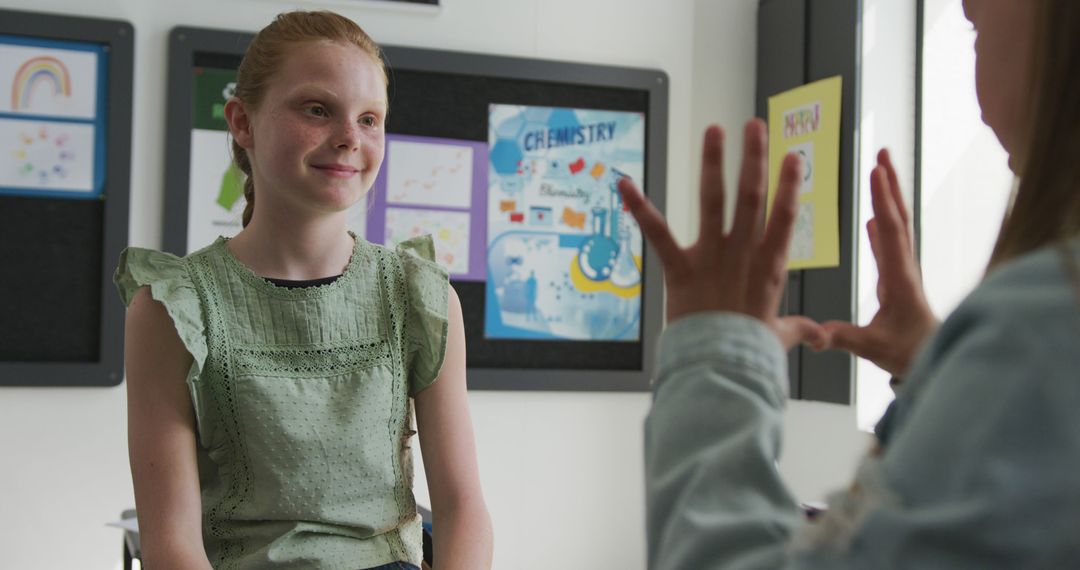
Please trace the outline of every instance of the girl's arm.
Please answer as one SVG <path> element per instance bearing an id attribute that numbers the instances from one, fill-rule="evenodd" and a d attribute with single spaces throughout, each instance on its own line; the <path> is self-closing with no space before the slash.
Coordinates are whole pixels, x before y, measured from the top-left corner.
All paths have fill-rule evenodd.
<path id="1" fill-rule="evenodd" d="M 449 293 L 448 319 L 449 323 L 446 356 L 439 377 L 433 384 L 416 395 L 415 403 L 421 448 L 432 503 L 434 556 L 436 570 L 478 570 L 491 568 L 493 536 L 491 523 L 480 488 L 474 437 L 468 407 L 466 383 L 465 339 L 460 301 L 451 286 Z"/>
<path id="2" fill-rule="evenodd" d="M 134 486 L 144 567 L 152 568 L 210 569 L 202 540 L 201 501 L 197 467 L 194 412 L 186 384 L 186 375 L 192 364 L 192 358 L 180 339 L 164 306 L 152 298 L 147 287 L 142 287 L 131 300 L 126 317 L 125 362 L 127 376 L 129 457 Z"/>

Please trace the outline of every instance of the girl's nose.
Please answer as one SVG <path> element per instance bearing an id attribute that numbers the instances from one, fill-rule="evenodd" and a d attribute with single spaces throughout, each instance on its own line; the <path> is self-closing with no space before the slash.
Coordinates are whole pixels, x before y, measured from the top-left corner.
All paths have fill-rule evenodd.
<path id="1" fill-rule="evenodd" d="M 342 123 L 338 130 L 337 136 L 336 147 L 345 150 L 355 150 L 359 148 L 361 139 L 360 132 L 361 126 L 354 121 L 349 120 Z"/>

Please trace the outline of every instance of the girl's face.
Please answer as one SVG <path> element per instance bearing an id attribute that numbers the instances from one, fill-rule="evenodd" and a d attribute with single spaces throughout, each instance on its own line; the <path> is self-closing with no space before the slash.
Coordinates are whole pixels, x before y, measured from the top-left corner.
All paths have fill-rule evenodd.
<path id="1" fill-rule="evenodd" d="M 247 109 L 247 128 L 233 129 L 233 135 L 250 156 L 257 190 L 257 206 L 295 208 L 312 213 L 331 213 L 344 211 L 362 198 L 374 182 L 384 154 L 384 122 L 387 114 L 386 85 L 380 68 L 372 58 L 358 47 L 348 44 L 325 41 L 295 44 L 279 69 L 272 77 L 258 109 Z"/>
<path id="2" fill-rule="evenodd" d="M 1029 67 L 1032 56 L 1033 31 L 1035 11 L 1034 0 L 963 0 L 964 13 L 976 30 L 976 88 L 984 122 L 991 127 L 1010 157 L 1010 166 L 1015 170 L 1023 159 L 1026 131 L 1027 111 L 1025 95 L 1030 89 Z"/>

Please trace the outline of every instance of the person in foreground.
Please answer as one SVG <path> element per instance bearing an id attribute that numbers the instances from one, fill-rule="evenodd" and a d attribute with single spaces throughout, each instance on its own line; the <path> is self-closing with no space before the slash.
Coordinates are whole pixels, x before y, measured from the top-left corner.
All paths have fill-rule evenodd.
<path id="1" fill-rule="evenodd" d="M 254 38 L 239 69 L 235 96 L 224 106 L 237 165 L 246 175 L 244 229 L 184 258 L 133 247 L 123 253 L 114 279 L 128 307 L 125 348 L 128 392 L 129 449 L 144 561 L 147 568 L 419 568 L 423 533 L 412 492 L 411 440 L 414 408 L 432 503 L 435 563 L 438 570 L 491 568 L 492 530 L 479 485 L 466 393 L 464 332 L 460 305 L 444 270 L 434 263 L 431 238 L 412 240 L 392 250 L 373 245 L 347 231 L 346 212 L 367 194 L 383 161 L 388 82 L 378 47 L 354 22 L 331 12 L 282 13 Z"/>
<path id="2" fill-rule="evenodd" d="M 964 0 L 965 13 L 977 30 L 977 88 L 983 115 L 1009 154 L 1009 163 L 1021 180 L 982 282 L 950 317 L 937 327 L 923 296 L 904 208 L 887 153 L 881 152 L 870 182 L 875 218 L 868 228 L 879 270 L 880 311 L 867 327 L 776 317 L 785 277 L 785 258 L 795 211 L 798 161 L 787 156 L 767 226 L 760 223 L 766 173 L 765 130 L 759 121 L 749 123 L 732 229 L 723 232 L 722 132 L 714 127 L 706 132 L 701 189 L 701 236 L 689 249 L 677 245 L 657 211 L 627 181 L 620 184 L 623 197 L 665 267 L 669 325 L 660 342 L 652 408 L 645 427 L 648 563 L 652 569 L 771 568 L 1057 569 L 1080 568 L 1080 244 L 1080 3 L 1073 0 Z M 829 511 L 814 523 L 805 523 L 776 469 L 787 384 L 785 350 L 798 343 L 852 350 L 904 379 L 890 424 L 881 431 L 881 448 L 865 458 L 849 488 L 831 497 Z"/>

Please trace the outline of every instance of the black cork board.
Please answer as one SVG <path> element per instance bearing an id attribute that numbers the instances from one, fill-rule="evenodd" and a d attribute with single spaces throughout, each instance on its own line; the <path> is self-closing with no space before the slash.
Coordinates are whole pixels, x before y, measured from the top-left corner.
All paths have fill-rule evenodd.
<path id="1" fill-rule="evenodd" d="M 111 271 L 128 238 L 128 219 L 134 29 L 128 22 L 18 11 L 0 10 L 0 135 L 3 154 L 0 178 L 0 256 L 4 268 L 0 291 L 0 386 L 112 386 L 122 381 L 123 306 L 111 282 Z"/>

